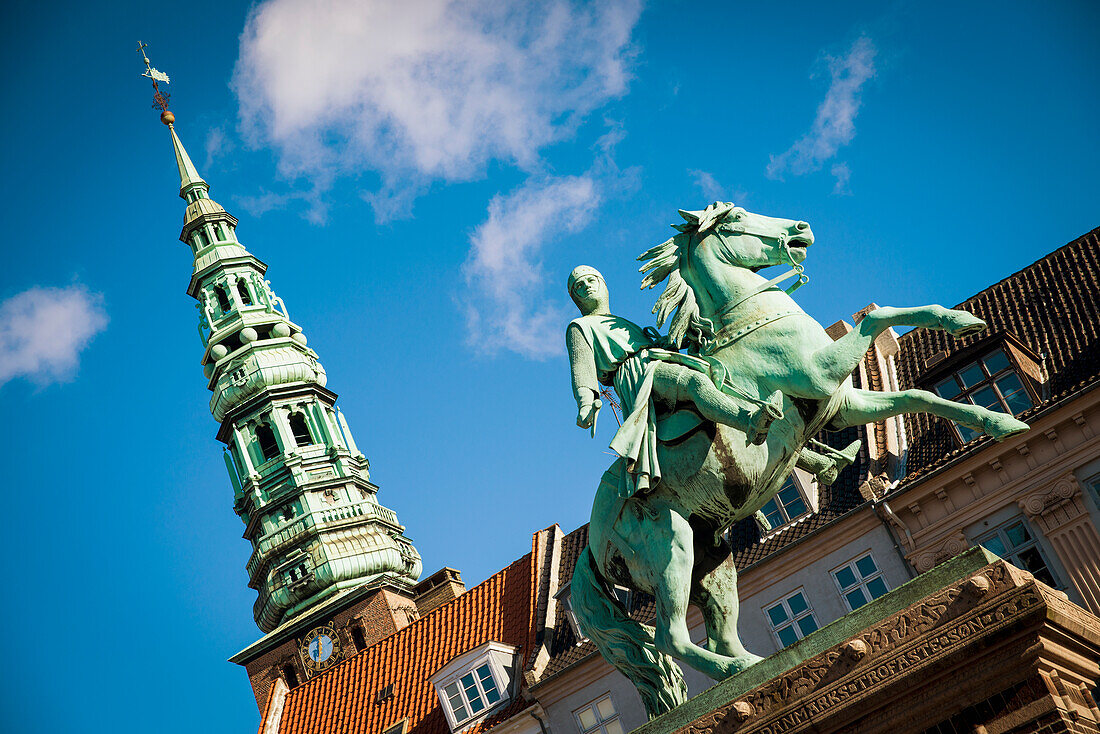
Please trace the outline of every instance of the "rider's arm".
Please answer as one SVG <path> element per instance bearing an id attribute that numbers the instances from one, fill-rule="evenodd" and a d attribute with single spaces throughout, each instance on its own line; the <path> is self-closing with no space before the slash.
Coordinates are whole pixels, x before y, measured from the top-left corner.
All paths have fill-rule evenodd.
<path id="1" fill-rule="evenodd" d="M 599 394 L 599 386 L 597 381 L 596 372 L 595 356 L 591 346 L 585 338 L 581 328 L 572 323 L 567 330 L 566 338 L 568 355 L 570 362 L 573 391 L 578 407 L 578 416 L 585 416 L 589 413 L 594 402 Z"/>

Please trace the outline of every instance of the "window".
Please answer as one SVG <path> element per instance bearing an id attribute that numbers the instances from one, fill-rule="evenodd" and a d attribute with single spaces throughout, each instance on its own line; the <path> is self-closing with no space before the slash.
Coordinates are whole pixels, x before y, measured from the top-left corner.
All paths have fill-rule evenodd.
<path id="1" fill-rule="evenodd" d="M 944 379 L 934 385 L 935 392 L 942 397 L 959 402 L 969 403 L 993 410 L 1017 415 L 1033 406 L 1032 399 L 1003 349 L 998 348 L 985 356 L 968 363 Z M 964 444 L 977 436 L 979 432 L 965 426 L 954 424 Z"/>
<path id="2" fill-rule="evenodd" d="M 303 414 L 299 412 L 290 415 L 289 422 L 292 434 L 296 445 L 300 447 L 311 445 L 313 441 L 307 424 Z"/>
<path id="3" fill-rule="evenodd" d="M 249 306 L 254 304 L 247 286 L 243 279 L 237 279 L 236 284 L 237 290 L 243 305 Z"/>
<path id="4" fill-rule="evenodd" d="M 259 444 L 262 457 L 266 460 L 270 460 L 276 458 L 280 452 L 278 444 L 276 440 L 274 432 L 270 426 L 265 423 L 261 423 L 256 427 L 255 432 L 256 438 Z"/>
<path id="5" fill-rule="evenodd" d="M 790 645 L 817 630 L 818 626 L 812 610 L 807 600 L 803 589 L 800 589 L 764 609 L 765 616 L 776 638 L 782 647 Z"/>
<path id="6" fill-rule="evenodd" d="M 289 689 L 293 689 L 299 686 L 299 680 L 297 672 L 293 665 L 289 664 L 283 665 L 282 672 L 283 678 Z"/>
<path id="7" fill-rule="evenodd" d="M 351 628 L 351 636 L 355 647 L 357 651 L 361 651 L 367 647 L 367 645 L 363 630 L 361 627 L 356 626 Z"/>
<path id="8" fill-rule="evenodd" d="M 808 513 L 809 509 L 805 500 L 790 476 L 778 493 L 761 508 L 772 529 L 776 528 Z"/>
<path id="9" fill-rule="evenodd" d="M 1049 567 L 1036 539 L 1030 531 L 1024 519 L 1018 518 L 977 539 L 977 542 L 993 553 L 1016 566 L 1033 574 L 1040 581 L 1056 589 L 1060 586 Z"/>
<path id="10" fill-rule="evenodd" d="M 614 706 L 609 694 L 573 712 L 582 734 L 623 734 L 623 728 L 619 719 L 619 715 Z"/>
<path id="11" fill-rule="evenodd" d="M 872 600 L 884 595 L 889 590 L 882 573 L 878 568 L 871 554 L 868 553 L 832 571 L 832 575 L 837 587 L 849 610 L 853 611 Z"/>
<path id="12" fill-rule="evenodd" d="M 571 602 L 571 582 L 567 582 L 555 595 L 573 630 L 577 646 L 588 639 L 582 631 Z M 628 616 L 631 611 L 631 603 L 632 597 L 631 590 L 618 585 L 613 585 L 613 592 L 616 599 L 622 606 Z"/>
<path id="13" fill-rule="evenodd" d="M 508 701 L 518 659 L 518 647 L 492 640 L 453 659 L 428 679 L 435 689 L 451 730 L 456 732 Z"/>
<path id="14" fill-rule="evenodd" d="M 226 293 L 225 289 L 220 286 L 215 286 L 214 291 L 220 308 L 223 313 L 227 313 L 232 310 L 232 306 L 227 293 Z"/>
<path id="15" fill-rule="evenodd" d="M 444 691 L 450 709 L 454 716 L 457 725 L 487 709 L 502 699 L 492 673 L 490 665 L 486 662 L 444 686 Z"/>
<path id="16" fill-rule="evenodd" d="M 383 730 L 382 734 L 405 734 L 408 727 L 408 719 L 407 717 Z M 392 684 L 390 684 L 390 688 L 392 689 Z M 391 692 L 391 698 L 392 696 L 392 690 Z"/>

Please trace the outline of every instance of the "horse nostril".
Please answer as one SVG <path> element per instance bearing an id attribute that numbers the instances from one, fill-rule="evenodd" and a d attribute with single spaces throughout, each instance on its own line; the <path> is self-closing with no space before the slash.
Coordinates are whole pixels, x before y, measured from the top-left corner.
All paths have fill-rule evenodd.
<path id="1" fill-rule="evenodd" d="M 796 223 L 796 229 L 803 231 L 809 228 L 808 222 L 801 221 Z"/>

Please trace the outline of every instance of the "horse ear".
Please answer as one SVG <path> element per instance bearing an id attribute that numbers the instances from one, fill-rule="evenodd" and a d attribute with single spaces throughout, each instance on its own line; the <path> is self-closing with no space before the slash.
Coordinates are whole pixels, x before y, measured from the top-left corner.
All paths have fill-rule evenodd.
<path id="1" fill-rule="evenodd" d="M 695 212 L 681 209 L 677 211 L 683 219 L 687 222 L 692 223 L 698 222 L 699 219 L 702 212 Z"/>

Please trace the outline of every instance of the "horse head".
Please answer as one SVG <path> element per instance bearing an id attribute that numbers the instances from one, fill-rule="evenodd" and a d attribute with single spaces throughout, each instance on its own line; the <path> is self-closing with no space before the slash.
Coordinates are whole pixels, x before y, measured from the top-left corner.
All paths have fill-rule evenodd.
<path id="1" fill-rule="evenodd" d="M 815 239 L 807 222 L 755 214 L 730 203 L 715 202 L 702 211 L 679 211 L 686 224 L 676 227 L 684 232 L 692 232 L 697 243 L 702 244 L 709 236 L 718 239 L 716 250 L 725 264 L 755 270 L 765 267 L 784 264 L 797 265 L 806 259 L 807 249 Z"/>
<path id="2" fill-rule="evenodd" d="M 800 264 L 806 259 L 807 249 L 815 239 L 807 222 L 754 214 L 729 202 L 715 202 L 702 211 L 679 210 L 684 223 L 672 227 L 681 233 L 639 255 L 638 259 L 645 263 L 639 270 L 645 274 L 640 288 L 651 288 L 668 279 L 666 288 L 653 307 L 659 328 L 672 315 L 669 335 L 673 344 L 679 348 L 685 339 L 698 344 L 713 336 L 713 324 L 701 310 L 695 289 L 701 286 L 688 271 L 687 262 L 694 261 L 706 269 L 706 263 L 700 262 L 702 254 L 720 268 L 731 267 L 754 271 L 774 265 L 789 264 L 801 272 Z M 701 293 L 707 301 L 716 300 L 707 293 Z"/>

